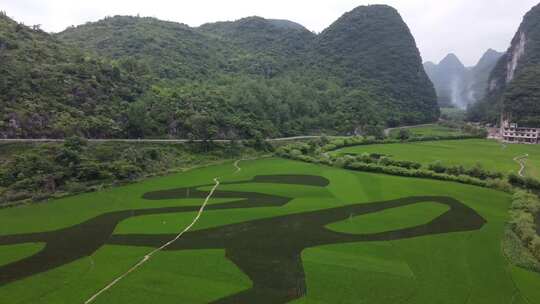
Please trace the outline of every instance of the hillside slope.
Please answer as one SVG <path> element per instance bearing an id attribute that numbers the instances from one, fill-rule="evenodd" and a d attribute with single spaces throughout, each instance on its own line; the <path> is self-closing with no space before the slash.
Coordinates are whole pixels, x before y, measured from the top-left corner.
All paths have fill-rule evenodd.
<path id="1" fill-rule="evenodd" d="M 0 98 L 1 107 L 0 116 L 0 137 L 60 137 L 78 133 L 93 137 L 120 136 L 122 118 L 120 114 L 123 104 L 137 99 L 146 87 L 134 75 L 138 66 L 127 66 L 121 62 L 115 63 L 89 56 L 64 44 L 48 34 L 36 28 L 31 28 L 21 25 L 4 15 L 0 14 Z"/>
<path id="2" fill-rule="evenodd" d="M 59 39 L 74 46 L 112 59 L 131 58 L 145 64 L 154 73 L 156 77 L 170 79 L 179 78 L 198 79 L 207 77 L 208 73 L 220 69 L 227 70 L 227 61 L 226 57 L 230 57 L 234 51 L 228 45 L 224 45 L 216 39 L 203 35 L 186 25 L 172 22 L 163 21 L 153 18 L 143 18 L 127 16 L 117 16 L 106 18 L 97 22 L 89 23 L 80 26 L 69 28 L 55 36 Z"/>
<path id="3" fill-rule="evenodd" d="M 520 124 L 528 126 L 540 126 L 540 84 L 540 5 L 536 5 L 526 14 L 508 50 L 499 60 L 490 77 L 487 97 L 484 101 L 470 111 L 469 115 L 471 119 L 496 122 L 500 116 L 501 112 L 509 119 Z"/>

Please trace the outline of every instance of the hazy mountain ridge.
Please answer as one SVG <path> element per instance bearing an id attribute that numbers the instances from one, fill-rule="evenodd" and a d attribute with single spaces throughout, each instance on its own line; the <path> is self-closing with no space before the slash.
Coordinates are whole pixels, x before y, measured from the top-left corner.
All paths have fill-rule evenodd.
<path id="1" fill-rule="evenodd" d="M 471 80 L 468 87 L 468 93 L 473 103 L 480 101 L 486 96 L 489 86 L 489 78 L 491 74 L 499 60 L 505 53 L 498 52 L 490 48 L 481 58 L 477 64 L 471 70 Z"/>
<path id="2" fill-rule="evenodd" d="M 285 20 L 269 20 L 258 17 L 250 17 L 231 22 L 219 22 L 192 28 L 186 25 L 149 18 L 117 16 L 75 27 L 54 35 L 42 34 L 52 41 L 58 41 L 60 48 L 76 50 L 88 58 L 96 58 L 109 65 L 122 68 L 141 89 L 127 98 L 113 98 L 100 106 L 102 118 L 113 123 L 114 128 L 104 128 L 103 137 L 195 137 L 200 138 L 270 136 L 293 135 L 322 130 L 332 133 L 369 132 L 376 134 L 387 125 L 422 123 L 436 120 L 439 114 L 434 90 L 421 65 L 421 59 L 413 37 L 397 11 L 387 6 L 364 6 L 347 13 L 318 36 L 296 23 Z M 45 133 L 39 128 L 32 128 L 32 136 L 58 136 L 72 132 L 86 136 L 96 136 L 86 128 L 69 129 L 54 123 L 56 115 L 48 118 L 55 130 Z M 9 120 L 4 119 L 3 134 L 9 134 Z M 37 98 L 29 103 L 48 104 Z M 87 113 L 88 120 L 94 114 Z"/>
<path id="3" fill-rule="evenodd" d="M 449 54 L 438 64 L 430 62 L 424 63 L 424 67 L 428 75 L 436 88 L 439 105 L 442 107 L 456 107 L 465 108 L 483 99 L 487 89 L 489 76 L 502 54 L 490 48 L 481 58 L 475 66 L 471 67 L 466 67 L 455 54 Z"/>
<path id="4" fill-rule="evenodd" d="M 438 65 L 430 62 L 424 65 L 425 70 L 435 87 L 437 94 L 438 102 L 441 107 L 459 106 L 463 107 L 463 96 L 462 94 L 465 89 L 468 70 L 466 68 L 455 54 L 448 54 Z"/>

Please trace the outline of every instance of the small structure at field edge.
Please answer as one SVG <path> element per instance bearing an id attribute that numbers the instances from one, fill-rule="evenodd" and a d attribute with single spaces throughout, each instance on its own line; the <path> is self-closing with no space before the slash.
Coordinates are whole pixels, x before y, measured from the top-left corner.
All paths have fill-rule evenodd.
<path id="1" fill-rule="evenodd" d="M 540 128 L 536 128 L 522 127 L 515 123 L 511 123 L 507 120 L 504 120 L 501 125 L 500 132 L 501 137 L 504 142 L 513 143 L 536 144 L 540 143 L 539 139 L 540 135 Z"/>

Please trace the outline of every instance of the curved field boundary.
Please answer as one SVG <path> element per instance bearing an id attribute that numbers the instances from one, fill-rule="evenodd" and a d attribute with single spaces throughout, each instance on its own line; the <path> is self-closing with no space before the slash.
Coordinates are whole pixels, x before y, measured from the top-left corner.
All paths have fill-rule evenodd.
<path id="1" fill-rule="evenodd" d="M 208 202 L 220 184 L 218 177 L 214 178 L 215 185 L 208 194 L 200 208 L 196 216 L 190 224 L 183 230 L 172 239 L 161 246 L 155 249 L 148 254 L 144 256 L 141 260 L 127 271 L 118 277 L 102 289 L 88 299 L 83 303 L 87 304 L 91 303 L 100 295 L 116 285 L 120 281 L 128 275 L 136 270 L 142 266 L 156 254 L 170 246 L 179 239 L 195 225 L 201 216 Z"/>

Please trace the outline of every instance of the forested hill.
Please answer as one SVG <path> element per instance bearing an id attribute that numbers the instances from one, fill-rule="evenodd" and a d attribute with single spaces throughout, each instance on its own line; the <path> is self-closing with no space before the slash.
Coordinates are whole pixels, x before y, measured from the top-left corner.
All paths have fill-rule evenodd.
<path id="1" fill-rule="evenodd" d="M 10 101 L 13 106 L 2 110 L 3 121 L 0 127 L 0 136 L 61 137 L 74 133 L 89 137 L 177 137 L 208 138 L 270 136 L 282 136 L 325 132 L 342 134 L 356 132 L 378 135 L 386 125 L 410 124 L 434 121 L 439 115 L 434 89 L 424 72 L 414 38 L 396 10 L 387 6 L 364 6 L 347 13 L 318 36 L 295 22 L 251 17 L 232 22 L 218 22 L 193 28 L 186 25 L 149 18 L 118 16 L 71 28 L 52 36 L 18 24 L 3 15 L 0 30 L 0 46 L 11 37 L 18 42 L 25 35 L 47 42 L 39 44 L 29 41 L 25 50 L 2 47 L 0 55 L 18 68 L 2 67 L 11 71 L 26 67 L 45 73 L 52 69 L 56 77 L 65 78 L 63 64 L 71 65 L 71 73 L 82 74 L 98 82 L 93 83 L 82 77 L 54 86 L 30 86 L 13 89 Z M 21 109 L 23 103 L 27 108 L 36 107 L 48 110 L 41 112 L 46 124 L 34 125 L 25 123 L 19 118 L 33 111 Z M 49 49 L 65 54 L 54 58 L 45 56 L 29 64 L 23 52 L 36 54 Z M 98 94 L 91 101 L 75 102 L 70 97 L 74 91 L 87 98 L 91 93 L 78 93 L 85 86 L 89 86 Z M 34 81 L 31 73 L 25 71 L 9 77 L 12 82 L 19 80 L 21 84 Z M 52 91 L 62 89 L 69 83 L 79 83 L 81 88 L 66 87 L 63 94 Z M 81 120 L 96 121 L 91 127 L 85 123 L 73 127 L 71 123 Z M 108 78 L 104 74 L 108 66 L 120 78 Z M 38 77 L 49 80 L 55 77 Z"/>
<path id="2" fill-rule="evenodd" d="M 221 22 L 205 24 L 196 30 L 220 38 L 223 43 L 230 43 L 244 49 L 253 55 L 268 56 L 268 60 L 274 60 L 283 61 L 299 59 L 311 48 L 315 35 L 301 25 L 287 20 L 276 20 L 266 19 L 259 17 L 249 17 L 233 22 Z"/>
<path id="3" fill-rule="evenodd" d="M 209 73 L 219 70 L 228 70 L 228 59 L 238 52 L 214 38 L 204 35 L 184 24 L 163 21 L 153 18 L 143 18 L 127 16 L 107 17 L 97 22 L 70 28 L 56 35 L 57 38 L 76 47 L 92 52 L 98 55 L 113 59 L 131 58 L 142 64 L 159 79 L 174 79 L 178 78 L 193 79 L 207 78 Z"/>
<path id="4" fill-rule="evenodd" d="M 432 84 L 424 71 L 420 54 L 413 36 L 396 9 L 384 5 L 372 5 L 359 7 L 345 14 L 319 35 L 316 39 L 315 48 L 324 69 L 330 71 L 345 82 L 347 86 L 372 89 L 379 96 L 385 96 L 387 106 L 393 113 L 397 119 L 396 123 L 414 123 L 420 121 L 432 121 L 437 119 L 439 115 L 439 109 L 435 101 L 436 95 Z"/>
<path id="5" fill-rule="evenodd" d="M 490 77 L 487 98 L 469 111 L 470 118 L 475 120 L 497 122 L 502 112 L 508 118 L 524 126 L 540 127 L 540 9 L 540 5 L 537 5 L 526 14 L 508 50 L 499 60 Z"/>
<path id="6" fill-rule="evenodd" d="M 52 36 L 36 28 L 31 28 L 21 25 L 0 13 L 0 137 L 61 137 L 76 133 L 83 133 L 91 138 L 114 134 L 121 131 L 122 111 L 126 105 L 135 101 L 148 87 L 133 75 L 138 73 L 136 66 L 120 62 L 115 63 L 89 56 L 78 50 L 67 46 Z"/>

